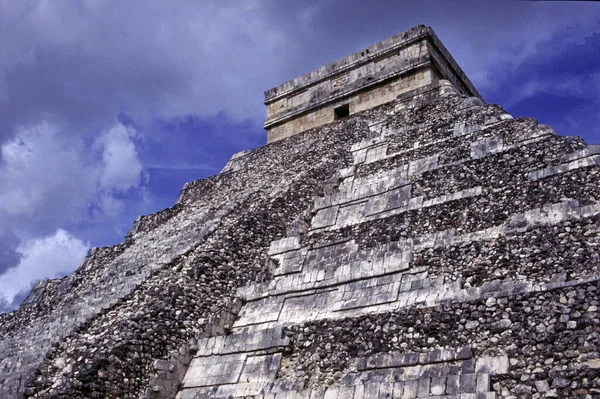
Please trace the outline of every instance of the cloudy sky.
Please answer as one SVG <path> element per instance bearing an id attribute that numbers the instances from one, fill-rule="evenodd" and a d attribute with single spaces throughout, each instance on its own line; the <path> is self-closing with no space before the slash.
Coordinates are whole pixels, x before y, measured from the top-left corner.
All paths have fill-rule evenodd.
<path id="1" fill-rule="evenodd" d="M 0 312 L 16 308 L 34 281 L 64 275 L 76 269 L 89 248 L 119 243 L 137 215 L 150 213 L 172 205 L 185 182 L 218 173 L 232 153 L 265 144 L 263 91 L 418 24 L 431 25 L 488 102 L 500 103 L 515 116 L 533 116 L 562 134 L 583 136 L 589 143 L 600 143 L 600 2 L 452 1 L 350 1 L 346 0 L 290 1 L 277 0 L 191 1 L 0 0 Z"/>

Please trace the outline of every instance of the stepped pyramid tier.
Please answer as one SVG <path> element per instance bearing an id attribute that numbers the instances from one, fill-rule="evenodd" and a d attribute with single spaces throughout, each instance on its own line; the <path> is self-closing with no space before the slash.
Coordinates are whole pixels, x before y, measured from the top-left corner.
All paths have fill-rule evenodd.
<path id="1" fill-rule="evenodd" d="M 175 207 L 137 219 L 122 245 L 92 250 L 78 270 L 70 276 L 38 283 L 19 310 L 0 316 L 0 398 L 238 398 L 269 399 L 420 398 L 441 399 L 544 398 L 600 398 L 599 298 L 600 292 L 600 149 L 575 137 L 563 137 L 531 118 L 514 118 L 451 79 L 440 78 L 384 102 L 258 148 L 234 155 L 220 174 L 185 185 Z"/>

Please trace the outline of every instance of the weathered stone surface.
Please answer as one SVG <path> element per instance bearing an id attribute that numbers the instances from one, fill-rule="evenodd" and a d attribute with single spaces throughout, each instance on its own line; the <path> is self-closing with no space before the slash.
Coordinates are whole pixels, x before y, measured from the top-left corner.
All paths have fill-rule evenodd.
<path id="1" fill-rule="evenodd" d="M 423 90 L 430 90 L 442 79 L 450 81 L 459 92 L 479 98 L 479 94 L 430 27 L 418 26 L 395 36 L 264 92 L 267 109 L 265 128 L 268 133 L 268 142 L 273 142 L 331 122 L 340 117 L 357 113 L 394 100 L 400 95 L 410 95 Z"/>

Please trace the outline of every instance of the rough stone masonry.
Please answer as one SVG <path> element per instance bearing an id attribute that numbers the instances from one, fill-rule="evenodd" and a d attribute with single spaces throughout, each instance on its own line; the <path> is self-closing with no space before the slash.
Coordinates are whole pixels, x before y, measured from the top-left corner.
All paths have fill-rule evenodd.
<path id="1" fill-rule="evenodd" d="M 219 175 L 186 184 L 175 206 L 137 220 L 121 245 L 92 249 L 75 274 L 38 283 L 18 310 L 0 316 L 0 398 L 236 398 L 271 399 L 420 398 L 441 399 L 542 398 L 600 398 L 599 300 L 600 290 L 600 149 L 575 137 L 563 137 L 531 118 L 512 118 L 499 106 L 486 104 L 429 28 L 420 26 L 266 92 L 268 145 L 234 155 Z"/>

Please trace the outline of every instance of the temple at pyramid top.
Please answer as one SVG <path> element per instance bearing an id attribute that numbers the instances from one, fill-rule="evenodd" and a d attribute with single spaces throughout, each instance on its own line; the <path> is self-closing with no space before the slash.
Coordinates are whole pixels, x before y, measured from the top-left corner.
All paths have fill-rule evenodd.
<path id="1" fill-rule="evenodd" d="M 267 115 L 264 126 L 268 133 L 268 142 L 273 142 L 331 122 L 335 120 L 394 100 L 401 95 L 405 96 L 415 92 L 421 93 L 436 86 L 440 79 L 446 79 L 460 92 L 469 96 L 481 97 L 471 82 L 430 27 L 420 25 L 280 85 L 265 91 L 265 104 L 267 108 Z"/>

